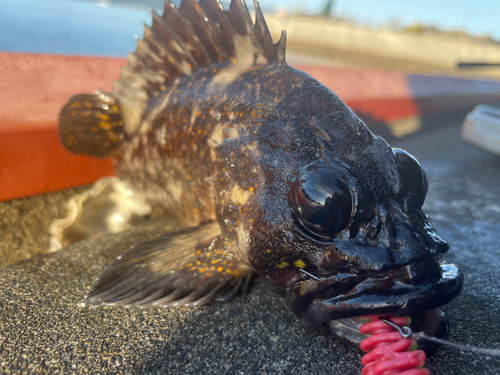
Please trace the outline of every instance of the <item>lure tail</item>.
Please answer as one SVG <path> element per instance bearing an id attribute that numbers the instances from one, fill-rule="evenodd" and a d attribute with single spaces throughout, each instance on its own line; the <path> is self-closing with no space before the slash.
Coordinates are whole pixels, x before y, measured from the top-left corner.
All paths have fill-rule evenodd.
<path id="1" fill-rule="evenodd" d="M 98 91 L 92 95 L 79 95 L 72 97 L 68 103 L 64 106 L 60 113 L 59 122 L 59 132 L 63 144 L 67 149 L 73 153 L 104 158 L 108 157 L 112 155 L 116 144 L 124 127 L 124 123 L 122 114 L 118 100 L 112 95 Z"/>
<path id="2" fill-rule="evenodd" d="M 371 335 L 370 337 L 362 341 L 360 346 L 363 351 L 368 352 L 362 359 L 363 367 L 362 375 L 382 375 L 386 374 L 403 375 L 430 375 L 429 371 L 423 368 L 426 358 L 424 350 L 417 350 L 417 343 L 414 338 L 406 337 L 401 337 L 401 334 L 394 328 L 388 325 L 377 316 L 370 316 L 372 321 L 361 326 L 359 330 L 363 335 Z M 411 320 L 409 316 L 391 318 L 392 322 L 399 327 L 410 326 Z"/>

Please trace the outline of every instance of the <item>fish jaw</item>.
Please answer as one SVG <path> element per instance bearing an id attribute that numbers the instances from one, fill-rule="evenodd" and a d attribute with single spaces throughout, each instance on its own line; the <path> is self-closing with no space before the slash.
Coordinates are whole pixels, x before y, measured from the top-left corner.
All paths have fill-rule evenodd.
<path id="1" fill-rule="evenodd" d="M 434 309 L 450 302 L 460 293 L 463 285 L 463 273 L 456 265 L 430 258 L 424 262 L 420 261 L 382 273 L 361 275 L 357 274 L 338 274 L 326 277 L 312 278 L 304 278 L 295 282 L 286 289 L 287 297 L 299 319 L 306 329 L 315 330 L 328 321 L 359 316 L 384 314 L 403 315 L 425 312 Z M 419 274 L 423 269 L 426 276 L 421 277 L 417 280 L 412 280 L 410 274 L 414 273 Z"/>

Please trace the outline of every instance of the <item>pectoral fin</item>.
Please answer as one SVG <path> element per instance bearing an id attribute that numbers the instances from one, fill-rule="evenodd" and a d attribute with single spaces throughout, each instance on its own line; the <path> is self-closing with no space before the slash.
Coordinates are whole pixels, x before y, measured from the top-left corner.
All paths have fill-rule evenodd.
<path id="1" fill-rule="evenodd" d="M 94 306 L 109 305 L 133 307 L 157 307 L 198 306 L 210 303 L 215 300 L 223 302 L 233 299 L 241 289 L 245 293 L 255 272 L 252 268 L 233 254 L 221 235 L 220 227 L 217 222 L 186 229 L 176 232 L 164 234 L 146 240 L 135 245 L 112 263 L 98 278 L 96 283 L 80 306 Z"/>
<path id="2" fill-rule="evenodd" d="M 59 131 L 62 143 L 68 150 L 74 153 L 103 158 L 111 156 L 114 150 L 120 135 L 123 132 L 124 124 L 122 113 L 118 100 L 111 94 L 98 91 L 92 95 L 83 94 L 72 97 L 66 105 L 62 108 L 59 118 Z"/>

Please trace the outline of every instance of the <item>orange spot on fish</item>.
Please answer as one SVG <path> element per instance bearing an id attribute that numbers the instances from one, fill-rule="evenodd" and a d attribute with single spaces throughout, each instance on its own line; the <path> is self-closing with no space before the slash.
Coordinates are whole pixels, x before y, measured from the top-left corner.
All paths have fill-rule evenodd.
<path id="1" fill-rule="evenodd" d="M 105 114 L 97 113 L 96 112 L 95 117 L 96 117 L 103 120 L 107 120 L 106 121 L 110 119 L 110 116 Z"/>
<path id="2" fill-rule="evenodd" d="M 99 125 L 103 130 L 107 130 L 111 129 L 111 123 L 106 121 L 101 121 L 100 123 L 99 121 Z"/>

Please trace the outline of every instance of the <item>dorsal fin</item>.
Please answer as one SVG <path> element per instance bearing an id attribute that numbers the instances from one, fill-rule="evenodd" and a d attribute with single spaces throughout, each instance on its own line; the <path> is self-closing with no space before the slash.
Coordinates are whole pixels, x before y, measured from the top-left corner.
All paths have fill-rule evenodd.
<path id="1" fill-rule="evenodd" d="M 123 68 L 121 78 L 114 83 L 113 93 L 122 103 L 124 121 L 127 127 L 136 128 L 140 120 L 140 116 L 147 100 L 166 88 L 178 77 L 189 75 L 197 69 L 216 63 L 222 64 L 227 63 L 237 64 L 240 57 L 248 66 L 249 48 L 253 49 L 253 64 L 266 64 L 276 63 L 285 64 L 286 35 L 283 30 L 280 40 L 274 44 L 258 2 L 254 0 L 255 12 L 255 22 L 254 24 L 244 0 L 232 0 L 228 10 L 224 10 L 219 0 L 182 0 L 178 9 L 169 0 L 165 0 L 165 7 L 163 15 L 159 15 L 153 11 L 153 21 L 151 27 L 145 26 L 143 40 L 138 40 L 136 51 L 129 56 L 127 65 Z M 240 56 L 243 50 L 246 56 Z"/>

